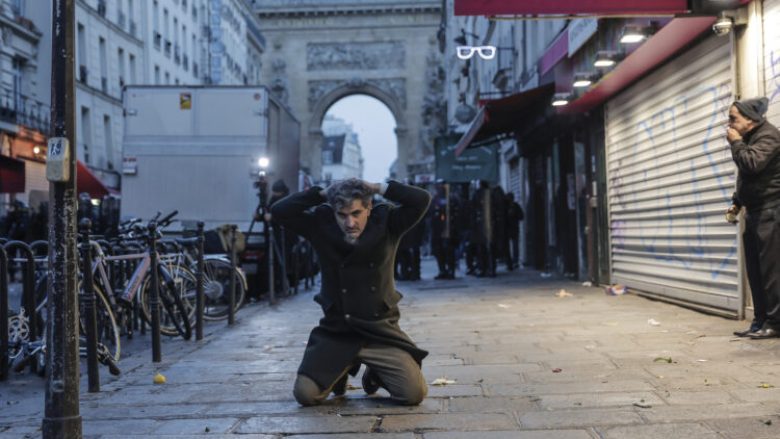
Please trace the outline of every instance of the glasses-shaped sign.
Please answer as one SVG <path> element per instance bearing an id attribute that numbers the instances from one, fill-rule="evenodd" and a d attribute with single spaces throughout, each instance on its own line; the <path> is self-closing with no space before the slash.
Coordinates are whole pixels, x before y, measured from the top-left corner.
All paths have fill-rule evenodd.
<path id="1" fill-rule="evenodd" d="M 493 59 L 496 54 L 496 46 L 457 46 L 456 51 L 458 58 L 465 60 L 469 59 L 474 56 L 475 53 L 478 53 L 481 58 L 486 60 Z"/>

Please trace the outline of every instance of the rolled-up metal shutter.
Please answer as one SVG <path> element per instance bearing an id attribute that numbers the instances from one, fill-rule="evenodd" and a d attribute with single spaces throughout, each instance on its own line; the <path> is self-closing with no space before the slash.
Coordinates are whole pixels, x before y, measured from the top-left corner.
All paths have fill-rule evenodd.
<path id="1" fill-rule="evenodd" d="M 45 163 L 40 162 L 23 158 L 25 162 L 25 193 L 17 195 L 17 199 L 22 201 L 30 207 L 38 207 L 36 206 L 31 206 L 34 197 L 38 203 L 41 201 L 41 193 L 48 193 L 49 187 L 49 182 L 46 177 L 46 167 Z M 32 194 L 35 192 L 38 192 L 37 196 Z"/>
<path id="2" fill-rule="evenodd" d="M 612 272 L 612 282 L 623 284 L 634 290 L 731 314 L 740 312 L 741 302 L 738 285 L 737 229 L 724 221 L 724 211 L 729 205 L 735 182 L 735 170 L 725 136 L 728 108 L 732 99 L 731 51 L 728 39 L 711 36 L 644 78 L 609 102 L 606 111 L 606 138 Z"/>
<path id="3" fill-rule="evenodd" d="M 780 0 L 766 0 L 763 5 L 764 29 L 765 78 L 766 91 L 766 95 L 770 100 L 769 109 L 767 113 L 767 117 L 770 122 L 776 126 L 780 126 L 780 25 Z"/>

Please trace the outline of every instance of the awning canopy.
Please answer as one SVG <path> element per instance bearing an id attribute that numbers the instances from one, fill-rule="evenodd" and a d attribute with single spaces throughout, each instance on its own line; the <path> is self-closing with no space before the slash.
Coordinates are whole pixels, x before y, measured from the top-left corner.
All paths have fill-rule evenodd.
<path id="1" fill-rule="evenodd" d="M 87 192 L 91 198 L 95 198 L 99 199 L 110 194 L 115 194 L 117 192 L 105 186 L 101 180 L 85 165 L 81 161 L 77 161 L 77 175 L 76 188 L 78 193 Z"/>
<path id="2" fill-rule="evenodd" d="M 577 99 L 564 106 L 557 108 L 560 114 L 569 114 L 587 111 L 606 101 L 611 97 L 632 84 L 642 76 L 671 57 L 676 53 L 688 46 L 690 42 L 697 38 L 704 32 L 710 29 L 716 18 L 706 16 L 698 17 L 675 18 L 623 60 L 593 87 Z"/>
<path id="3" fill-rule="evenodd" d="M 482 106 L 467 130 L 458 142 L 454 151 L 457 157 L 468 147 L 486 143 L 503 134 L 512 133 L 522 128 L 525 121 L 538 113 L 542 105 L 549 105 L 549 100 L 554 92 L 554 84 L 547 84 L 542 86 L 511 95 L 500 99 L 482 101 Z"/>
<path id="4" fill-rule="evenodd" d="M 0 155 L 0 193 L 23 193 L 25 190 L 25 162 L 8 156 Z"/>
<path id="5" fill-rule="evenodd" d="M 454 15 L 460 16 L 524 15 L 528 16 L 543 15 L 557 15 L 608 16 L 654 16 L 683 14 L 693 12 L 697 14 L 704 13 L 716 13 L 721 10 L 734 8 L 749 3 L 750 0 L 603 0 L 455 0 L 454 9 Z"/>
<path id="6" fill-rule="evenodd" d="M 555 14 L 570 15 L 581 14 L 604 15 L 668 15 L 688 12 L 688 0 L 455 0 L 454 15 L 546 15 Z"/>

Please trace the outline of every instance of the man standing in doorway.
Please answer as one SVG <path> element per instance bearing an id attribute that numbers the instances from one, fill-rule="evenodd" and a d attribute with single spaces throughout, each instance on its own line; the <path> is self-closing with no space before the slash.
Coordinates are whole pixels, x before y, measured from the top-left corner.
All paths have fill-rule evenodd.
<path id="1" fill-rule="evenodd" d="M 322 307 L 324 316 L 312 331 L 299 369 L 293 392 L 297 401 L 304 406 L 320 404 L 332 392 L 339 396 L 345 393 L 348 372 L 356 373 L 361 362 L 367 365 L 362 381 L 365 392 L 371 395 L 383 386 L 399 404 L 418 405 L 427 393 L 427 386 L 421 372 L 421 361 L 428 353 L 420 348 L 400 329 L 398 303 L 402 296 L 394 289 L 394 268 L 395 252 L 401 237 L 423 217 L 430 202 L 430 195 L 425 190 L 396 182 L 373 184 L 357 179 L 350 179 L 333 184 L 325 190 L 315 187 L 280 200 L 271 208 L 274 219 L 308 239 L 318 253 L 322 271 L 322 287 L 315 299 Z M 372 198 L 378 193 L 399 206 L 382 203 L 374 205 Z"/>
<path id="2" fill-rule="evenodd" d="M 759 339 L 780 337 L 780 131 L 764 118 L 769 103 L 766 98 L 735 101 L 730 108 L 727 139 L 731 147 L 732 157 L 738 169 L 737 189 L 732 206 L 728 213 L 734 216 L 743 206 L 746 210 L 743 240 L 746 268 L 754 306 L 754 320 L 748 330 L 735 332 L 735 335 Z"/>

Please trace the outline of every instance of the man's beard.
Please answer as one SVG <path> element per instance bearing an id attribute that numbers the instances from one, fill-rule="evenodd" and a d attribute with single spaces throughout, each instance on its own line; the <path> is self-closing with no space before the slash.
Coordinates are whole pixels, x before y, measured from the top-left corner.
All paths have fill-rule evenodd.
<path id="1" fill-rule="evenodd" d="M 358 240 L 359 236 L 353 236 L 347 233 L 345 233 L 344 238 L 345 242 L 346 242 L 353 245 L 356 244 L 357 240 Z"/>

